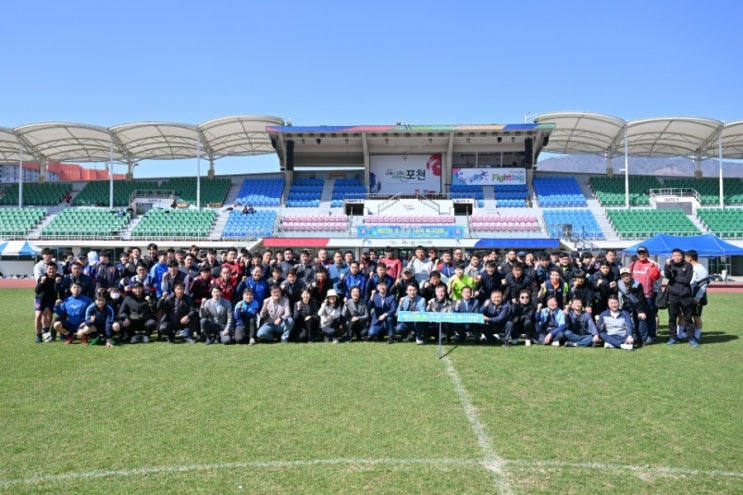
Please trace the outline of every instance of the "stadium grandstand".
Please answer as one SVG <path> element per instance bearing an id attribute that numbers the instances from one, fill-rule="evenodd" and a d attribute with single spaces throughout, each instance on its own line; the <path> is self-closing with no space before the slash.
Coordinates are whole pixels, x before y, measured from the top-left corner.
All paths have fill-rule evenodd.
<path id="1" fill-rule="evenodd" d="M 723 176 L 722 161 L 743 159 L 743 124 L 696 118 L 669 118 L 629 121 L 601 114 L 565 112 L 538 115 L 531 124 L 294 126 L 275 116 L 238 116 L 216 119 L 198 125 L 175 123 L 132 123 L 107 128 L 83 124 L 47 123 L 0 129 L 0 162 L 5 180 L 0 186 L 0 239 L 25 239 L 37 245 L 77 251 L 107 247 L 116 250 L 153 241 L 168 247 L 198 247 L 299 248 L 362 249 L 392 246 L 404 253 L 419 245 L 441 248 L 593 251 L 621 249 L 658 233 L 690 236 L 710 232 L 743 247 L 743 181 Z M 606 159 L 605 174 L 541 172 L 537 163 L 542 153 L 599 155 Z M 657 177 L 630 170 L 630 156 L 653 157 L 691 157 L 697 166 L 694 177 Z M 275 173 L 218 176 L 216 165 L 222 157 L 247 157 L 275 153 L 281 166 Z M 179 176 L 143 180 L 134 178 L 135 167 L 163 159 L 196 159 L 198 167 Z M 126 166 L 126 174 L 86 174 L 49 165 L 65 161 Z M 708 157 L 720 159 L 720 178 L 702 176 L 699 163 Z M 731 274 L 743 273 L 743 256 L 720 260 Z M 32 157 L 39 171 L 30 177 L 20 156 Z M 614 158 L 625 156 L 625 167 L 614 171 Z M 201 160 L 210 164 L 202 175 Z"/>

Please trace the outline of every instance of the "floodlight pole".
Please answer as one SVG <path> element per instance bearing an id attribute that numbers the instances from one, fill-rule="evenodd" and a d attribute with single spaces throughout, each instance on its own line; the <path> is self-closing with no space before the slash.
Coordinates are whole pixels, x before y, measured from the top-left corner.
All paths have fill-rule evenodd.
<path id="1" fill-rule="evenodd" d="M 625 125 L 624 134 L 624 144 L 625 178 L 625 208 L 629 210 L 629 186 L 628 163 L 628 147 L 627 130 Z"/>
<path id="2" fill-rule="evenodd" d="M 721 132 L 718 138 L 719 166 L 719 191 L 720 189 L 719 198 L 719 204 L 720 208 L 724 208 L 724 199 L 723 162 L 723 150 L 722 135 Z"/>

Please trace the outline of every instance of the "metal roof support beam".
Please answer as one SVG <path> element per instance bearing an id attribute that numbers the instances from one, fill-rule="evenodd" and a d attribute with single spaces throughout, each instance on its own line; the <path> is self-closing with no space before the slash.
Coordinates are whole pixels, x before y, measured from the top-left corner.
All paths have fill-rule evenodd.
<path id="1" fill-rule="evenodd" d="M 23 203 L 23 146 L 19 144 L 19 190 L 18 207 L 22 209 Z"/>
<path id="2" fill-rule="evenodd" d="M 629 154 L 629 146 L 627 134 L 627 126 L 624 126 L 624 161 L 625 169 L 624 167 L 625 177 L 625 208 L 629 210 L 629 172 L 628 174 L 629 166 L 628 158 Z"/>
<path id="3" fill-rule="evenodd" d="M 447 194 L 450 192 L 452 169 L 453 155 L 454 137 L 455 133 L 450 131 L 447 149 L 446 160 L 443 166 L 442 175 L 441 179 L 444 180 L 444 187 L 443 192 Z"/>
<path id="4" fill-rule="evenodd" d="M 110 209 L 114 209 L 114 186 L 113 155 L 113 139 L 112 137 L 110 142 L 109 157 L 109 177 L 110 175 L 109 181 Z M 108 136 L 111 136 L 110 132 Z"/>
<path id="5" fill-rule="evenodd" d="M 197 156 L 197 180 L 196 203 L 197 209 L 201 209 L 201 172 L 200 168 L 201 154 L 201 136 L 202 135 L 198 134 L 197 139 L 196 158 Z M 213 171 L 213 167 L 211 170 Z"/>
<path id="6" fill-rule="evenodd" d="M 723 167 L 723 142 L 722 133 L 720 132 L 718 136 L 719 166 L 719 204 L 720 208 L 724 208 L 724 204 Z"/>
<path id="7" fill-rule="evenodd" d="M 370 163 L 369 152 L 367 137 L 367 133 L 363 132 L 361 135 L 364 166 L 364 184 L 370 184 L 370 174 L 369 167 Z"/>

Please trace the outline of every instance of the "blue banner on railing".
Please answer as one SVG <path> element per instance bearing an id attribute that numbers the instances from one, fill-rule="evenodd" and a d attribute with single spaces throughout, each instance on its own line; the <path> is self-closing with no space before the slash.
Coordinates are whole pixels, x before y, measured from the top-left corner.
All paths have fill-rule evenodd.
<path id="1" fill-rule="evenodd" d="M 376 238 L 461 238 L 465 234 L 464 229 L 460 226 L 447 226 L 429 225 L 411 226 L 389 225 L 376 225 L 374 226 L 357 226 L 357 233 L 358 237 Z"/>
<path id="2" fill-rule="evenodd" d="M 467 324 L 465 323 L 476 324 L 484 324 L 484 318 L 482 314 L 476 313 L 464 313 L 442 312 L 423 312 L 401 311 L 398 316 L 398 321 L 403 322 L 435 322 L 456 323 Z"/>

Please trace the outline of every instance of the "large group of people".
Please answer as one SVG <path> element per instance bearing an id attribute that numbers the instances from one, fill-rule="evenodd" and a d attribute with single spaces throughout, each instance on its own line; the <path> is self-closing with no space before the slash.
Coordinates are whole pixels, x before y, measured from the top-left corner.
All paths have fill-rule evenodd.
<path id="1" fill-rule="evenodd" d="M 418 246 L 408 260 L 402 260 L 392 247 L 381 253 L 365 248 L 358 260 L 352 251 L 304 250 L 297 255 L 290 249 L 252 253 L 232 247 L 220 253 L 213 249 L 161 250 L 152 242 L 144 253 L 137 246 L 122 252 L 117 264 L 108 250 L 77 255 L 67 251 L 58 261 L 50 248 L 42 250 L 42 260 L 35 265 L 35 331 L 37 344 L 57 340 L 105 345 L 146 343 L 153 339 L 169 342 L 239 344 L 304 342 L 411 341 L 421 344 L 443 337 L 448 342 L 510 346 L 521 343 L 573 347 L 601 347 L 631 350 L 657 340 L 658 316 L 655 301 L 663 280 L 667 279 L 669 344 L 685 341 L 698 347 L 702 328 L 701 314 L 706 301 L 707 274 L 695 251 L 675 250 L 664 266 L 658 265 L 643 246 L 625 267 L 612 249 L 601 253 L 560 251 L 536 253 L 515 250 L 466 253 L 464 249 L 443 250 Z M 427 323 L 398 318 L 402 311 L 482 314 L 482 323 Z"/>

